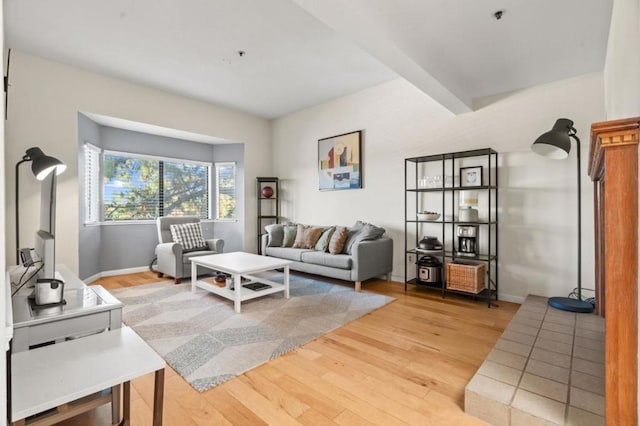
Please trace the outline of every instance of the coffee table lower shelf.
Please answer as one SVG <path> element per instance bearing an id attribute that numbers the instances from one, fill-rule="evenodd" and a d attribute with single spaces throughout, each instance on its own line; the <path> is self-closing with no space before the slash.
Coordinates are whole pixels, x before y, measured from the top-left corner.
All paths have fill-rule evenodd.
<path id="1" fill-rule="evenodd" d="M 243 281 L 240 290 L 240 301 L 245 301 L 271 294 L 286 291 L 286 285 L 259 277 L 248 275 L 241 275 L 242 278 L 248 279 L 248 281 Z M 221 287 L 209 283 L 203 280 L 196 281 L 196 287 L 226 298 L 231 300 L 235 300 L 235 282 L 233 288 L 225 286 L 226 287 Z M 258 290 L 252 290 L 244 286 L 252 283 L 263 283 L 272 286 L 269 288 Z"/>
<path id="2" fill-rule="evenodd" d="M 283 291 L 285 298 L 289 299 L 289 270 L 291 261 L 241 252 L 232 252 L 222 254 L 199 256 L 191 259 L 192 265 L 192 292 L 199 288 L 230 300 L 234 302 L 235 313 L 241 313 L 241 302 Z M 228 274 L 232 276 L 233 290 L 227 285 L 223 287 L 198 279 L 198 267 Z M 274 281 L 253 275 L 262 272 L 270 271 L 284 269 L 283 284 Z M 242 286 L 257 282 L 268 284 L 271 288 L 252 290 Z M 243 282 L 243 278 L 249 281 Z"/>

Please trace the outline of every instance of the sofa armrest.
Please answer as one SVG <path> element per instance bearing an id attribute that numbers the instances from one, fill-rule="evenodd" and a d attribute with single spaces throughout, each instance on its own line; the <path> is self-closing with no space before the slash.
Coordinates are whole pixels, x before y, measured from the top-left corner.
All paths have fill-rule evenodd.
<path id="1" fill-rule="evenodd" d="M 261 242 L 261 254 L 264 256 L 266 256 L 266 249 L 268 246 L 269 239 L 269 235 L 270 234 L 266 233 L 261 236 L 260 244 Z"/>
<path id="2" fill-rule="evenodd" d="M 223 253 L 224 241 L 223 239 L 207 239 L 206 242 L 209 249 L 209 250 L 213 251 L 217 253 Z"/>
<path id="3" fill-rule="evenodd" d="M 372 240 L 362 241 L 354 245 L 352 249 L 352 255 L 353 265 L 350 278 L 354 281 L 363 281 L 381 275 L 391 273 L 393 266 L 393 239 L 384 236 L 378 239 Z"/>

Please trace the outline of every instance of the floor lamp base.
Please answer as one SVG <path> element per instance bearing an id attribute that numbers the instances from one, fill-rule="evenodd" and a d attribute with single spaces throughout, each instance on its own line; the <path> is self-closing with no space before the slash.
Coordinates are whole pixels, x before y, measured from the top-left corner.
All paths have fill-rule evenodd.
<path id="1" fill-rule="evenodd" d="M 594 306 L 589 302 L 571 298 L 565 297 L 551 297 L 548 301 L 549 305 L 557 309 L 566 311 L 582 313 L 590 313 L 594 311 Z"/>

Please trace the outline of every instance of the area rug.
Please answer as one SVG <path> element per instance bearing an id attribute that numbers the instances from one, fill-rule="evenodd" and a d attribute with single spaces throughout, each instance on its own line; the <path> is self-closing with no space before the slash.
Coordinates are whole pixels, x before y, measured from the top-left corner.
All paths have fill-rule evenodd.
<path id="1" fill-rule="evenodd" d="M 290 275 L 290 299 L 285 299 L 282 292 L 242 302 L 240 315 L 234 312 L 233 302 L 200 289 L 192 294 L 190 282 L 176 285 L 169 281 L 110 291 L 124 304 L 123 322 L 132 328 L 150 345 L 188 382 L 197 390 L 202 392 L 296 348 L 320 336 L 391 302 L 394 298 L 365 292 L 355 293 L 353 287 L 335 285 L 306 277 Z M 283 274 L 271 272 L 262 276 L 281 283 Z"/>

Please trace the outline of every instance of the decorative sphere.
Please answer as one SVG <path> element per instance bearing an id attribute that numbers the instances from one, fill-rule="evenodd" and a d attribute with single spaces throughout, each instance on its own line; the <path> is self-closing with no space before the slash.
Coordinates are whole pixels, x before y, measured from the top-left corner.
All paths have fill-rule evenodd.
<path id="1" fill-rule="evenodd" d="M 274 193 L 273 188 L 269 186 L 264 186 L 261 191 L 263 196 L 263 197 L 268 198 L 272 197 Z"/>

